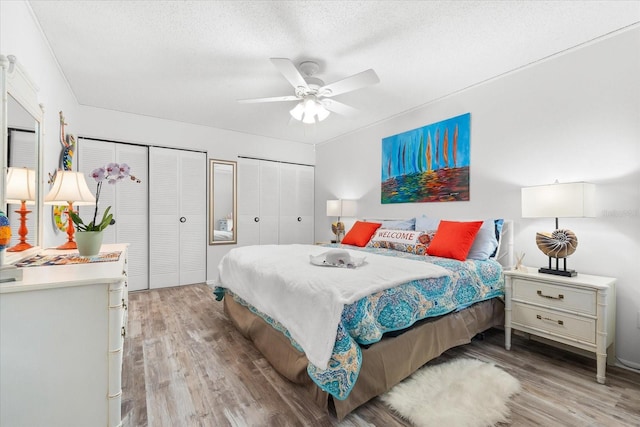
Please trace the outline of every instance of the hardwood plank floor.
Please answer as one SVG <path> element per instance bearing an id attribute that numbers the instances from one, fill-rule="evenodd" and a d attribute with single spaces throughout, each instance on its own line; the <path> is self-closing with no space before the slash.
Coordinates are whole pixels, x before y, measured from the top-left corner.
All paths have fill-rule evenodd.
<path id="1" fill-rule="evenodd" d="M 246 339 L 238 333 L 226 318 L 220 302 L 215 301 L 210 288 L 204 284 L 131 293 L 129 299 L 129 317 L 124 349 L 122 414 L 125 427 L 294 426 L 409 426 L 378 399 L 371 400 L 339 423 L 335 417 L 320 410 L 308 399 L 300 388 L 280 376 Z M 474 339 L 471 344 L 452 349 L 430 363 L 441 363 L 455 358 L 468 357 L 494 363 L 520 380 L 523 391 L 510 401 L 511 417 L 508 426 L 640 426 L 640 374 L 616 367 L 608 366 L 606 386 L 595 382 L 595 361 L 514 335 L 512 351 L 504 350 L 504 331 L 493 329 L 484 334 L 484 339 Z"/>

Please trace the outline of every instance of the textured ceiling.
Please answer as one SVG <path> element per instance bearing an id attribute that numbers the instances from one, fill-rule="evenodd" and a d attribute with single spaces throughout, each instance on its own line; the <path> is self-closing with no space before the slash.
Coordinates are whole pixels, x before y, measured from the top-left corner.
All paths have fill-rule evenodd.
<path id="1" fill-rule="evenodd" d="M 317 143 L 357 130 L 460 90 L 602 36 L 640 21 L 640 1 L 631 1 L 229 1 L 30 1 L 32 8 L 73 91 L 80 104 L 295 141 Z M 238 104 L 236 99 L 292 95 L 294 90 L 268 59 L 272 57 L 290 58 L 296 63 L 312 59 L 321 65 L 317 76 L 329 83 L 373 67 L 381 79 L 379 84 L 334 98 L 359 110 L 359 115 L 349 119 L 335 114 L 315 126 L 292 121 L 288 113 L 295 103 Z"/>

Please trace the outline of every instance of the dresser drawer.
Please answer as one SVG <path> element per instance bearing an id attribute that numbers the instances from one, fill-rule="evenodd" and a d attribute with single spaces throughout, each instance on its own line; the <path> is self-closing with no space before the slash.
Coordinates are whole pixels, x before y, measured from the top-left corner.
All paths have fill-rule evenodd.
<path id="1" fill-rule="evenodd" d="M 596 292 L 592 290 L 569 287 L 519 278 L 514 278 L 512 286 L 513 291 L 512 300 L 519 301 L 528 302 L 553 308 L 557 308 L 569 311 L 573 311 L 589 315 L 596 316 Z"/>
<path id="2" fill-rule="evenodd" d="M 512 324 L 517 327 L 516 325 L 533 328 L 572 339 L 595 344 L 596 340 L 596 319 L 588 318 L 556 311 L 514 302 L 512 309 Z"/>

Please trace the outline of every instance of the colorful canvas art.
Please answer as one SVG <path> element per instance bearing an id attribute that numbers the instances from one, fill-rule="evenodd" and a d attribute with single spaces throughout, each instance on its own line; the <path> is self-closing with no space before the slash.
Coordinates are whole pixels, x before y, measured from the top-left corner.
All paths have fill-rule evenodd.
<path id="1" fill-rule="evenodd" d="M 470 131 L 470 112 L 455 117 L 382 139 L 381 203 L 385 204 L 392 203 L 409 203 L 455 201 L 469 201 Z"/>

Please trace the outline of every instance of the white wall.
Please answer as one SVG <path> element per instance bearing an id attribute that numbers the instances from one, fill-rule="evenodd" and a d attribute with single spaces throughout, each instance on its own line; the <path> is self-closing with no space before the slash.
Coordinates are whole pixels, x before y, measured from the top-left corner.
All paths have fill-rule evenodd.
<path id="1" fill-rule="evenodd" d="M 535 245 L 535 231 L 551 231 L 554 227 L 554 219 L 521 219 L 520 214 L 520 187 L 558 182 L 587 181 L 597 184 L 598 218 L 560 219 L 560 227 L 572 229 L 579 237 L 578 251 L 568 259 L 569 267 L 581 272 L 618 278 L 617 289 L 617 355 L 621 359 L 640 369 L 640 330 L 637 326 L 640 305 L 640 129 L 640 27 L 636 28 L 533 65 L 358 132 L 318 146 L 316 156 L 316 240 L 330 239 L 330 219 L 324 213 L 325 200 L 334 198 L 359 199 L 357 216 L 373 218 L 405 218 L 423 214 L 434 217 L 454 219 L 481 219 L 489 217 L 503 217 L 516 220 L 516 251 L 526 252 L 525 265 L 542 266 L 548 261 Z M 471 112 L 471 137 L 470 202 L 421 203 L 382 205 L 380 201 L 381 143 L 383 138 L 467 112 Z"/>
<path id="2" fill-rule="evenodd" d="M 39 87 L 39 101 L 45 105 L 44 130 L 44 164 L 45 174 L 56 170 L 62 146 L 59 141 L 59 111 L 63 111 L 68 124 L 66 131 L 76 136 L 80 136 L 119 141 L 178 148 L 188 148 L 208 152 L 208 158 L 236 160 L 239 155 L 310 164 L 314 164 L 315 156 L 313 145 L 309 145 L 261 137 L 220 129 L 194 125 L 79 105 L 60 70 L 50 49 L 27 3 L 20 1 L 0 1 L 0 52 L 4 55 L 14 54 Z M 44 247 L 56 246 L 64 242 L 67 236 L 63 233 L 54 234 L 51 216 L 51 208 L 45 206 L 44 231 Z M 219 259 L 235 245 L 208 246 L 208 280 L 215 278 Z M 45 188 L 49 188 L 45 181 Z"/>

